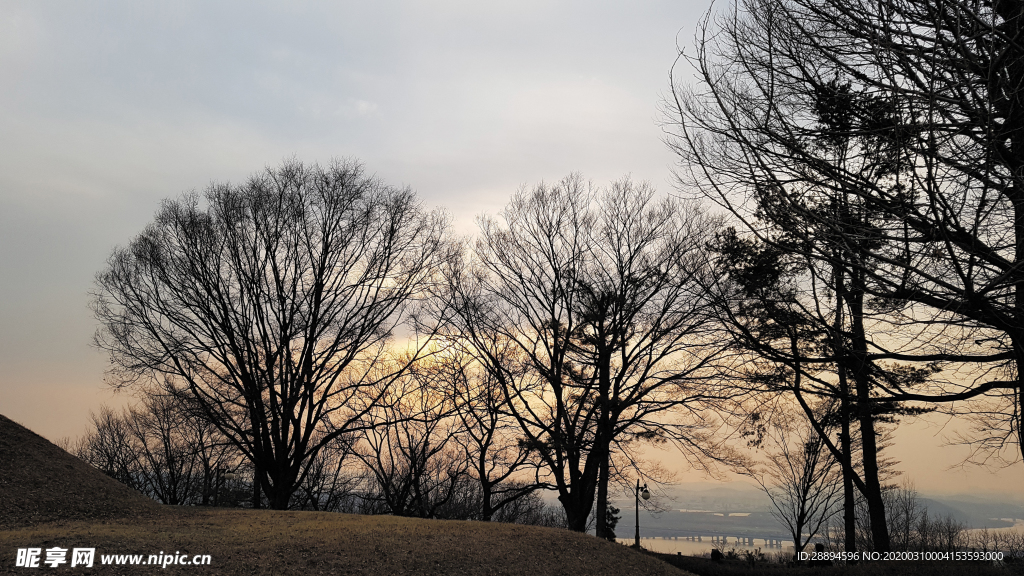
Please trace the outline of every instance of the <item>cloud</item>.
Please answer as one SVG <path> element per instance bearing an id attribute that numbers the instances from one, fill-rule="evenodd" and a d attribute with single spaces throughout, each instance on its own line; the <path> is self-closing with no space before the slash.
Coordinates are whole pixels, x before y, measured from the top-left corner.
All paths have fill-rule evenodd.
<path id="1" fill-rule="evenodd" d="M 102 358 L 89 364 L 72 342 L 86 343 L 94 327 L 83 302 L 95 274 L 114 245 L 126 242 L 147 224 L 161 199 L 217 181 L 236 181 L 287 158 L 324 162 L 336 157 L 357 157 L 388 183 L 412 186 L 428 205 L 449 208 L 462 231 L 471 231 L 475 214 L 499 211 L 519 185 L 557 179 L 577 169 L 601 184 L 627 173 L 665 185 L 671 154 L 662 146 L 654 119 L 679 27 L 688 27 L 711 3 L 659 0 L 637 4 L 574 1 L 497 3 L 467 1 L 307 2 L 247 1 L 154 3 L 120 0 L 100 2 L 9 0 L 0 17 L 0 210 L 5 214 L 0 265 L 7 280 L 2 286 L 0 342 L 18 342 L 17 355 L 0 353 L 0 362 L 10 374 L 38 371 L 32 380 L 60 379 L 79 369 L 78 386 L 101 387 Z M 77 433 L 86 421 L 47 420 L 33 394 L 21 394 L 4 409 L 41 432 L 58 436 Z M 21 330 L 35 313 L 43 314 L 36 330 Z M 22 385 L 8 377 L 0 385 L 0 394 Z M 46 339 L 63 322 L 66 339 Z"/>

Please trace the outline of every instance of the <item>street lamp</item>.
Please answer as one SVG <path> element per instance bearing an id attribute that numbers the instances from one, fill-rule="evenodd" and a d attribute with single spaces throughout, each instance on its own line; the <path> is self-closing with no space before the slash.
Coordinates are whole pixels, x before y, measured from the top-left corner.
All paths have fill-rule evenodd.
<path id="1" fill-rule="evenodd" d="M 220 503 L 220 493 L 221 487 L 222 477 L 226 470 L 224 467 L 218 466 L 215 471 L 214 501 L 213 504 L 216 508 Z"/>
<path id="2" fill-rule="evenodd" d="M 636 520 L 635 541 L 634 546 L 639 549 L 640 545 L 639 504 L 641 496 L 645 501 L 651 497 L 646 482 L 641 489 L 639 477 L 636 484 L 635 500 L 636 504 Z"/>
<path id="3" fill-rule="evenodd" d="M 237 474 L 224 467 L 217 467 L 216 472 L 214 502 L 214 506 L 220 506 L 220 494 L 223 487 L 228 481 L 236 478 Z"/>

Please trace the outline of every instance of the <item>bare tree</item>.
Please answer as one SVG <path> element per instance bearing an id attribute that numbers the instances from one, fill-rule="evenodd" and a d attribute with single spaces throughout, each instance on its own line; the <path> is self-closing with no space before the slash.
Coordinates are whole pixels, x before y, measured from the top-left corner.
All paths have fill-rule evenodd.
<path id="1" fill-rule="evenodd" d="M 893 550 L 913 550 L 914 531 L 920 524 L 924 512 L 918 500 L 916 490 L 908 484 L 892 486 L 886 492 L 888 515 Z"/>
<path id="2" fill-rule="evenodd" d="M 91 429 L 77 442 L 73 451 L 76 456 L 116 480 L 145 494 L 146 488 L 140 474 L 140 463 L 139 448 L 133 441 L 127 420 L 107 406 L 102 406 L 98 414 L 90 413 Z"/>
<path id="3" fill-rule="evenodd" d="M 843 475 L 819 434 L 803 419 L 802 415 L 795 415 L 790 427 L 782 425 L 775 426 L 761 445 L 766 448 L 762 465 L 750 464 L 741 468 L 740 472 L 755 480 L 772 502 L 772 515 L 791 532 L 797 555 L 828 526 L 828 522 L 839 510 L 843 492 Z"/>
<path id="4" fill-rule="evenodd" d="M 912 485 L 906 482 L 899 484 L 888 484 L 885 488 L 886 509 L 892 512 L 888 517 L 893 550 L 927 552 L 935 551 L 946 552 L 953 552 L 967 549 L 968 545 L 984 548 L 984 544 L 975 540 L 969 533 L 966 525 L 950 516 L 932 516 Z M 858 511 L 858 521 L 856 525 L 856 538 L 864 548 L 871 544 L 871 526 L 861 519 L 867 516 L 867 506 L 863 498 L 859 498 L 857 503 Z M 838 526 L 827 531 L 828 536 L 844 538 L 843 529 Z M 979 531 L 977 535 L 982 540 L 986 539 L 983 532 Z"/>
<path id="5" fill-rule="evenodd" d="M 123 414 L 130 440 L 135 444 L 139 462 L 139 480 L 145 487 L 144 491 L 165 504 L 178 505 L 189 503 L 193 496 L 201 493 L 201 462 L 198 455 L 199 450 L 187 433 L 187 414 L 176 406 L 174 399 L 165 395 L 148 395 L 140 405 L 129 409 Z"/>
<path id="6" fill-rule="evenodd" d="M 461 448 L 468 464 L 470 473 L 479 486 L 480 502 L 477 519 L 490 522 L 496 515 L 503 518 L 518 516 L 514 514 L 502 514 L 502 509 L 515 505 L 516 501 L 529 495 L 541 487 L 536 480 L 536 462 L 532 457 L 528 444 L 520 441 L 519 427 L 507 408 L 507 401 L 500 385 L 492 374 L 456 344 L 437 359 L 434 368 L 438 373 L 437 377 L 451 399 L 454 416 L 460 422 L 459 432 L 453 439 Z M 515 350 L 509 347 L 505 353 L 513 354 Z M 504 364 L 508 366 L 511 359 L 507 357 Z"/>
<path id="7" fill-rule="evenodd" d="M 704 21 L 692 62 L 701 82 L 691 89 L 677 88 L 671 107 L 674 118 L 672 144 L 684 160 L 683 179 L 730 211 L 748 233 L 777 248 L 791 250 L 829 267 L 848 322 L 837 326 L 848 343 L 839 366 L 852 383 L 865 458 L 864 479 L 856 484 L 869 501 L 875 549 L 887 549 L 886 524 L 877 467 L 871 466 L 870 406 L 881 401 L 955 402 L 993 393 L 989 400 L 1010 399 L 1009 413 L 1015 415 L 1021 386 L 1016 366 L 1021 335 L 1019 241 L 1024 235 L 1021 189 L 1021 93 L 1019 84 L 1022 19 L 1019 5 L 1008 2 L 950 2 L 794 0 L 751 0 L 734 3 L 727 14 Z M 884 361 L 898 361 L 910 364 L 873 377 Z M 1011 434 L 988 436 L 997 441 L 1019 435 L 1019 421 L 1009 421 Z"/>
<path id="8" fill-rule="evenodd" d="M 213 503 L 218 481 L 217 472 L 237 467 L 238 453 L 210 424 L 197 418 L 172 397 L 158 394 L 144 395 L 141 402 L 118 412 L 104 406 L 98 415 L 93 415 L 91 428 L 78 442 L 74 450 L 77 456 L 121 482 L 165 504 L 176 505 L 196 504 L 207 505 Z"/>
<path id="9" fill-rule="evenodd" d="M 703 249 L 716 223 L 695 207 L 655 198 L 651 187 L 622 180 L 599 194 L 575 174 L 552 186 L 542 185 L 516 194 L 503 214 L 503 223 L 483 218 L 472 265 L 453 274 L 454 338 L 461 338 L 502 389 L 507 409 L 546 470 L 545 482 L 557 491 L 570 528 L 583 532 L 596 498 L 599 532 L 606 526 L 610 453 L 615 443 L 630 438 L 661 439 L 676 443 L 696 466 L 705 466 L 716 453 L 708 429 L 715 426 L 710 412 L 698 411 L 719 399 L 708 384 L 709 365 L 721 350 L 718 331 L 707 312 L 700 281 L 710 272 Z"/>
<path id="10" fill-rule="evenodd" d="M 453 438 L 460 433 L 460 422 L 453 417 L 452 398 L 443 393 L 429 371 L 420 371 L 401 380 L 402 386 L 391 391 L 370 414 L 375 425 L 364 430 L 354 452 L 370 473 L 370 486 L 365 497 L 383 505 L 385 510 L 393 515 L 432 518 L 445 517 L 444 510 L 464 489 L 469 478 L 467 472 L 469 464 Z"/>
<path id="11" fill-rule="evenodd" d="M 294 499 L 295 507 L 308 510 L 345 512 L 350 511 L 356 498 L 360 478 L 351 465 L 349 456 L 353 454 L 354 435 L 337 436 L 334 441 L 324 447 L 310 463 L 308 472 L 296 492 Z"/>
<path id="12" fill-rule="evenodd" d="M 174 407 L 181 413 L 179 434 L 183 435 L 185 443 L 189 446 L 195 459 L 200 490 L 200 497 L 195 503 L 203 505 L 221 504 L 219 493 L 225 485 L 225 476 L 230 473 L 237 476 L 242 464 L 243 456 L 228 438 L 221 434 L 217 427 L 206 419 L 205 414 L 186 396 L 179 395 L 173 397 Z"/>
<path id="13" fill-rule="evenodd" d="M 256 505 L 262 491 L 272 508 L 285 509 L 318 453 L 338 437 L 364 427 L 364 418 L 408 363 L 388 363 L 389 343 L 445 253 L 443 217 L 423 214 L 411 191 L 392 188 L 364 174 L 360 164 L 340 161 L 325 168 L 290 162 L 255 176 L 243 185 L 212 185 L 202 198 L 194 193 L 163 203 L 153 223 L 126 247 L 116 249 L 98 278 L 92 308 L 102 325 L 94 341 L 111 355 L 110 383 L 118 387 L 155 385 L 184 395 L 254 464 Z"/>
<path id="14" fill-rule="evenodd" d="M 1024 69 L 1024 10 L 1017 1 L 919 2 L 907 0 L 752 0 L 735 3 L 730 14 L 705 21 L 692 62 L 702 82 L 692 91 L 678 90 L 671 106 L 676 117 L 673 144 L 703 191 L 742 219 L 747 229 L 759 232 L 754 199 L 770 191 L 775 212 L 793 215 L 792 221 L 826 230 L 858 255 L 843 264 L 845 275 L 856 279 L 866 301 L 889 308 L 894 338 L 863 351 L 863 358 L 925 363 L 941 362 L 960 375 L 932 380 L 931 391 L 908 390 L 897 382 L 880 384 L 889 398 L 935 402 L 981 399 L 1001 413 L 1005 434 L 987 434 L 979 446 L 985 451 L 1021 441 L 1021 361 L 1024 357 L 1024 307 L 1022 268 L 1024 228 L 1024 103 L 1019 79 Z M 859 205 L 869 220 L 845 229 L 806 201 L 809 192 L 824 194 Z"/>

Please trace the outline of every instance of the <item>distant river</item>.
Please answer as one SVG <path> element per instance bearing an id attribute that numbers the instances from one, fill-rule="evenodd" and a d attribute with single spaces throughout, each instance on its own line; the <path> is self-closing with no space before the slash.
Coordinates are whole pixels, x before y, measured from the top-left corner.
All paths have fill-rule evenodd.
<path id="1" fill-rule="evenodd" d="M 664 538 L 647 538 L 641 537 L 641 544 L 642 548 L 655 552 L 671 554 L 680 553 L 684 555 L 692 555 L 709 554 L 712 548 L 718 548 L 726 551 L 734 549 L 738 551 L 760 549 L 762 553 L 767 555 L 779 552 L 784 552 L 791 556 L 793 552 L 793 543 L 789 541 L 783 541 L 780 546 L 767 546 L 765 540 L 755 539 L 753 545 L 737 544 L 735 538 L 728 538 L 726 543 L 720 543 L 712 542 L 711 537 L 701 537 L 701 541 L 693 541 L 682 538 L 678 539 Z M 633 538 L 617 538 L 618 542 L 625 545 L 631 545 L 635 542 Z"/>

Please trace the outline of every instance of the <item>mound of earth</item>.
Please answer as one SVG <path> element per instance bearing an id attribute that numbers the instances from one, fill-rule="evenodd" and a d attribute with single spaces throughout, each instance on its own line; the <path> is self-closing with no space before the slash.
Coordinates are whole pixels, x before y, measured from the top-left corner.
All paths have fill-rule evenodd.
<path id="1" fill-rule="evenodd" d="M 477 522 L 430 520 L 315 512 L 163 507 L 112 479 L 20 425 L 0 415 L 0 547 L 6 557 L 0 561 L 0 574 L 20 574 L 26 569 L 15 567 L 13 549 L 35 547 L 94 548 L 97 573 L 150 574 L 168 558 L 207 558 L 198 566 L 190 565 L 179 573 L 237 576 L 256 574 L 300 575 L 329 574 L 360 574 L 368 576 L 393 576 L 398 574 L 492 576 L 616 576 L 627 574 L 654 576 L 688 576 L 685 572 L 655 558 L 614 543 L 560 529 Z"/>
<path id="2" fill-rule="evenodd" d="M 157 503 L 109 477 L 16 422 L 0 415 L 0 529 L 22 527 L 41 523 L 68 520 L 118 518 L 148 514 L 160 509 Z"/>
<path id="3" fill-rule="evenodd" d="M 158 555 L 164 552 L 185 558 L 184 565 L 169 566 L 165 574 L 235 576 L 267 575 L 282 576 L 349 575 L 376 576 L 694 576 L 645 553 L 591 536 L 561 529 L 486 522 L 423 519 L 316 512 L 166 507 L 165 513 L 107 522 L 80 522 L 42 525 L 30 530 L 0 531 L 0 551 L 32 546 L 95 547 L 97 574 L 139 575 L 161 573 Z M 0 574 L 26 574 L 26 569 L 14 567 L 13 552 L 6 561 L 0 555 Z"/>

